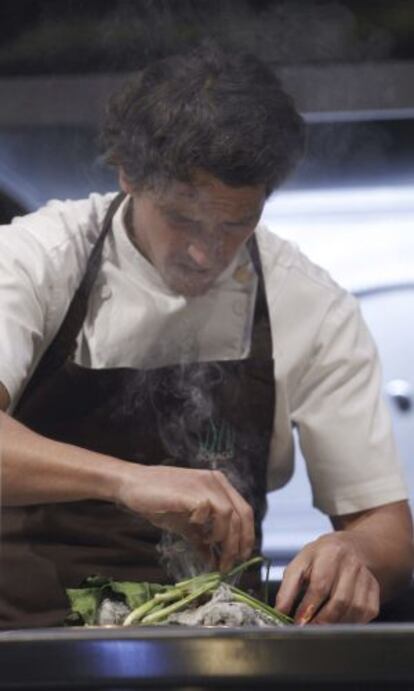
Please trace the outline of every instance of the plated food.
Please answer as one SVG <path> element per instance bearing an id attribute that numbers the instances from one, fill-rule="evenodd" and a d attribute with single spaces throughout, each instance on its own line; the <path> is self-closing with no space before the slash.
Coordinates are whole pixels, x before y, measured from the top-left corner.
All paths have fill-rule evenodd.
<path id="1" fill-rule="evenodd" d="M 70 625 L 92 626 L 101 625 L 136 626 L 179 624 L 177 625 L 244 626 L 282 626 L 292 623 L 292 619 L 269 605 L 237 587 L 235 582 L 242 572 L 248 568 L 261 562 L 262 558 L 258 557 L 243 563 L 224 575 L 217 572 L 205 573 L 171 585 L 136 582 L 122 582 L 96 576 L 89 577 L 78 589 L 68 589 L 67 593 L 71 606 L 71 612 L 64 623 Z"/>

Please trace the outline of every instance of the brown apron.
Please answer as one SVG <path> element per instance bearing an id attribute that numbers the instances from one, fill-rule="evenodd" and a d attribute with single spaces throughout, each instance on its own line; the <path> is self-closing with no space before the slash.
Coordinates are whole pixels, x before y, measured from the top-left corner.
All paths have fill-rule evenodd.
<path id="1" fill-rule="evenodd" d="M 275 392 L 271 334 L 261 266 L 255 238 L 248 245 L 259 278 L 250 355 L 244 360 L 193 363 L 146 370 L 128 368 L 94 369 L 82 367 L 73 362 L 77 338 L 86 315 L 89 295 L 100 267 L 103 244 L 111 226 L 113 215 L 124 197 L 121 193 L 110 205 L 100 235 L 90 256 L 84 277 L 72 301 L 58 333 L 41 360 L 15 411 L 15 418 L 44 436 L 130 461 L 150 465 L 166 463 L 190 467 L 215 467 L 223 470 L 231 479 L 237 475 L 236 486 L 254 508 L 258 551 L 261 543 L 261 522 L 265 512 L 267 463 L 274 418 Z M 65 588 L 78 586 L 87 575 L 97 574 L 125 580 L 167 581 L 167 576 L 159 562 L 156 546 L 160 539 L 160 531 L 138 516 L 112 503 L 91 500 L 2 509 L 0 544 L 0 626 L 4 628 L 51 626 L 61 624 L 68 610 Z"/>

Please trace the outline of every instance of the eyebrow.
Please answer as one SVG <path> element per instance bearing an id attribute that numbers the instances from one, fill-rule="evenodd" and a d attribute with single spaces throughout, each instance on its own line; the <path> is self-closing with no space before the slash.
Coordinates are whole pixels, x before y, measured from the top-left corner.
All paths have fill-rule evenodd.
<path id="1" fill-rule="evenodd" d="M 176 209 L 169 207 L 168 204 L 159 204 L 158 207 L 165 214 L 178 217 L 186 221 L 197 223 L 201 222 L 197 220 L 188 216 L 184 213 Z M 226 221 L 222 224 L 229 227 L 236 227 L 241 225 L 245 225 L 253 221 L 258 221 L 261 214 L 257 212 L 255 212 L 243 218 L 232 221 Z"/>
<path id="2" fill-rule="evenodd" d="M 186 221 L 193 222 L 198 222 L 197 220 L 193 218 L 188 216 L 180 211 L 170 208 L 166 206 L 159 206 L 160 210 L 165 214 L 168 216 L 171 216 L 179 218 Z"/>

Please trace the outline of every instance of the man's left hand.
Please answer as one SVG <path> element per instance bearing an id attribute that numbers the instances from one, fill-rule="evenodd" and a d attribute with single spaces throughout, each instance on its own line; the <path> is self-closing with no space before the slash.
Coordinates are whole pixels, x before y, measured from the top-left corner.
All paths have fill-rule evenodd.
<path id="1" fill-rule="evenodd" d="M 370 621 L 377 616 L 381 602 L 391 599 L 409 585 L 414 565 L 413 530 L 410 509 L 407 501 L 399 501 L 352 514 L 330 517 L 336 532 L 323 536 L 305 546 L 286 568 L 276 601 L 277 608 L 286 613 L 291 613 L 293 607 L 297 605 L 293 614 L 296 623 L 361 623 Z"/>
<path id="2" fill-rule="evenodd" d="M 316 541 L 309 544 L 296 556 L 286 569 L 276 602 L 276 607 L 285 612 L 290 612 L 300 593 L 305 589 L 303 597 L 298 604 L 294 615 L 295 623 L 301 624 L 310 623 L 361 623 L 370 621 L 378 615 L 380 602 L 380 589 L 378 581 L 362 562 L 354 545 L 352 537 L 344 532 L 339 532 L 320 537 Z"/>

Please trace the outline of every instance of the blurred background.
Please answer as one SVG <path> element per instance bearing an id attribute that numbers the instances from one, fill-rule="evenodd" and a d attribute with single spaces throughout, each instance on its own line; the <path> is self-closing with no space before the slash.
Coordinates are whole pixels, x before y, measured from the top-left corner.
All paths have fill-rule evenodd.
<path id="1" fill-rule="evenodd" d="M 116 189 L 115 175 L 104 166 L 100 157 L 98 131 L 106 98 L 127 76 L 153 59 L 186 49 L 208 35 L 228 46 L 253 51 L 275 68 L 308 123 L 308 153 L 296 172 L 266 206 L 264 220 L 273 231 L 299 244 L 308 256 L 328 269 L 334 278 L 357 296 L 376 341 L 383 361 L 384 391 L 393 417 L 397 441 L 414 502 L 414 423 L 413 400 L 414 374 L 414 126 L 414 2 L 410 0 L 308 0 L 64 0 L 56 1 L 3 0 L 0 10 L 0 222 L 5 223 L 14 215 L 35 209 L 51 198 L 81 198 L 93 191 Z M 279 577 L 284 565 L 303 544 L 328 528 L 328 519 L 314 510 L 304 462 L 297 448 L 295 477 L 287 487 L 270 495 L 268 515 L 265 524 L 265 549 L 275 564 L 273 576 Z"/>

